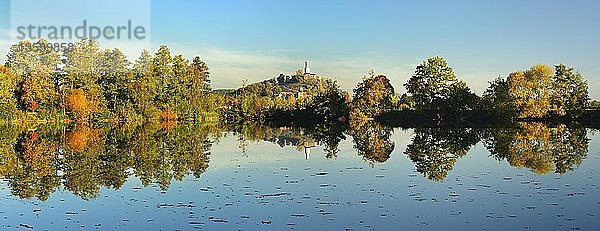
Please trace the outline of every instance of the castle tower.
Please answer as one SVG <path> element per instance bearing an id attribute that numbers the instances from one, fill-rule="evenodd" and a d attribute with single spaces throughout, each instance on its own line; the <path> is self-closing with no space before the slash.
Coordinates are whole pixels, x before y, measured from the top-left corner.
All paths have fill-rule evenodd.
<path id="1" fill-rule="evenodd" d="M 304 66 L 304 72 L 305 76 L 307 74 L 311 74 L 311 73 L 308 61 L 305 61 Z"/>

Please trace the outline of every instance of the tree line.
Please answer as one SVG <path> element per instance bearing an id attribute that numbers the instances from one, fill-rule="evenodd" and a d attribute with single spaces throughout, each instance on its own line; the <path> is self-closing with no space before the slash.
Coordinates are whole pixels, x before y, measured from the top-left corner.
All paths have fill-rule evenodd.
<path id="1" fill-rule="evenodd" d="M 553 66 L 541 64 L 511 73 L 505 78 L 499 77 L 492 81 L 481 97 L 471 91 L 467 83 L 459 79 L 443 57 L 430 57 L 417 66 L 415 72 L 403 85 L 406 89 L 406 94 L 398 95 L 387 77 L 371 71 L 353 89 L 352 95 L 340 89 L 335 80 L 311 76 L 305 77 L 301 71 L 292 76 L 281 75 L 272 79 L 249 85 L 228 93 L 221 91 L 211 91 L 208 65 L 197 57 L 190 61 L 180 55 L 172 55 L 168 47 L 164 44 L 153 54 L 145 50 L 132 64 L 118 48 L 102 50 L 96 40 L 82 39 L 70 49 L 59 52 L 51 50 L 39 50 L 27 40 L 11 46 L 6 64 L 0 68 L 0 117 L 6 120 L 29 118 L 85 120 L 220 120 L 228 123 L 296 121 L 301 124 L 305 121 L 335 123 L 343 123 L 381 118 L 396 120 L 411 117 L 399 112 L 416 111 L 423 117 L 438 121 L 456 121 L 475 116 L 492 117 L 499 120 L 542 120 L 552 118 L 575 119 L 582 115 L 586 107 L 595 107 L 597 103 L 589 102 L 587 83 L 579 72 L 563 64 Z M 307 89 L 304 95 L 290 96 L 289 91 L 302 91 Z M 42 39 L 36 43 L 43 44 L 48 43 Z"/>
<path id="2" fill-rule="evenodd" d="M 505 78 L 499 77 L 494 80 L 481 96 L 475 95 L 465 82 L 457 78 L 453 70 L 442 57 L 431 57 L 417 66 L 415 72 L 404 85 L 408 93 L 398 96 L 396 95 L 392 86 L 385 75 L 374 75 L 371 71 L 354 90 L 354 96 L 351 104 L 352 110 L 351 116 L 355 118 L 374 118 L 383 114 L 396 111 L 408 110 L 424 112 L 435 120 L 448 120 L 455 121 L 475 111 L 484 112 L 492 117 L 502 120 L 541 120 L 554 118 L 575 119 L 579 117 L 589 105 L 588 86 L 583 76 L 572 67 L 560 64 L 553 67 L 543 64 L 535 65 L 526 70 L 521 70 L 511 73 Z"/>
<path id="3" fill-rule="evenodd" d="M 208 65 L 198 57 L 190 61 L 179 55 L 172 55 L 168 47 L 163 45 L 153 55 L 145 49 L 138 59 L 131 63 L 119 48 L 102 50 L 96 40 L 83 39 L 68 50 L 58 52 L 54 50 L 43 50 L 31 45 L 31 41 L 22 41 L 10 47 L 6 64 L 0 68 L 0 96 L 2 100 L 0 106 L 0 115 L 5 119 L 17 118 L 92 120 L 97 119 L 132 119 L 151 118 L 167 120 L 181 118 L 202 118 L 213 112 L 216 104 L 208 95 L 211 92 Z M 37 42 L 42 45 L 48 43 L 43 39 Z"/>

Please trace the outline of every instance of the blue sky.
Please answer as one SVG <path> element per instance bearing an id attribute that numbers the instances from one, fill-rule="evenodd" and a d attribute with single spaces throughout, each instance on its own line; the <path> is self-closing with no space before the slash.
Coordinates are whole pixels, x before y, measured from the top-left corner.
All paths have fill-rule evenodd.
<path id="1" fill-rule="evenodd" d="M 389 76 L 398 92 L 405 92 L 403 84 L 412 74 L 416 65 L 428 57 L 437 55 L 445 57 L 460 78 L 466 80 L 478 95 L 488 86 L 487 82 L 500 75 L 504 76 L 513 71 L 526 68 L 539 63 L 555 64 L 562 63 L 576 67 L 588 81 L 592 98 L 600 98 L 600 66 L 597 56 L 600 52 L 600 1 L 594 1 L 419 1 L 316 1 L 271 1 L 178 1 L 152 0 L 151 5 L 151 38 L 153 50 L 160 44 L 168 44 L 175 53 L 181 53 L 190 58 L 198 54 L 208 62 L 212 73 L 213 87 L 239 87 L 244 79 L 255 81 L 276 76 L 280 73 L 290 74 L 302 67 L 304 59 L 310 61 L 312 70 L 322 75 L 338 79 L 343 88 L 350 90 L 370 68 Z M 6 21 L 7 0 L 0 0 L 0 21 Z M 0 22 L 0 28 L 7 28 L 10 23 Z M 134 8 L 130 13 L 137 14 Z"/>

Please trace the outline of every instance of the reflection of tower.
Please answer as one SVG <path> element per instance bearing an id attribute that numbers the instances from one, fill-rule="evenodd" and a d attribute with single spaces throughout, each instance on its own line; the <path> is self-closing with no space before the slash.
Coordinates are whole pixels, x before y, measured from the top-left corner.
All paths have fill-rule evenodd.
<path id="1" fill-rule="evenodd" d="M 309 160 L 310 159 L 311 147 L 309 147 L 305 146 L 304 149 L 305 156 L 306 160 Z"/>
<path id="2" fill-rule="evenodd" d="M 313 147 L 315 147 L 315 142 L 311 140 L 305 140 L 304 143 L 304 151 L 306 160 L 308 160 L 310 159 L 311 149 Z"/>
<path id="3" fill-rule="evenodd" d="M 311 74 L 311 73 L 308 61 L 305 61 L 304 68 L 304 73 L 305 75 L 310 74 Z"/>

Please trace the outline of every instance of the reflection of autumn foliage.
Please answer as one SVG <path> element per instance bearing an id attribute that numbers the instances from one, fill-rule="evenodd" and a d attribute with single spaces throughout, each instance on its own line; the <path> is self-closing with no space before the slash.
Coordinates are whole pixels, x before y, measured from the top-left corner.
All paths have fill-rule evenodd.
<path id="1" fill-rule="evenodd" d="M 520 125 L 522 129 L 516 133 L 508 154 L 507 159 L 511 165 L 521 168 L 526 167 L 530 168 L 534 172 L 538 174 L 547 174 L 553 170 L 552 156 L 552 152 L 550 144 L 550 130 L 543 123 L 524 123 Z"/>
<path id="2" fill-rule="evenodd" d="M 13 171 L 17 164 L 17 160 L 16 156 L 12 152 L 12 145 L 8 146 L 3 146 L 5 145 L 0 144 L 0 156 L 0 177 L 5 177 L 11 173 Z"/>
<path id="3" fill-rule="evenodd" d="M 174 129 L 176 126 L 177 128 L 177 121 L 175 120 L 163 120 L 165 121 L 160 121 L 159 125 L 161 129 L 168 131 Z"/>
<path id="4" fill-rule="evenodd" d="M 349 134 L 353 137 L 354 147 L 357 150 L 358 154 L 373 162 L 383 163 L 389 158 L 396 145 L 389 139 L 392 133 L 392 129 L 383 126 L 377 123 L 371 121 L 358 127 L 353 127 Z"/>
<path id="5" fill-rule="evenodd" d="M 505 159 L 512 165 L 520 168 L 525 167 L 530 169 L 537 174 L 546 174 L 554 172 L 562 174 L 575 169 L 587 155 L 588 140 L 586 136 L 586 132 L 584 128 L 569 128 L 564 125 L 560 125 L 555 128 L 550 128 L 542 123 L 520 123 L 518 129 L 505 129 L 492 132 L 491 137 L 487 138 L 485 144 L 492 154 L 498 159 Z"/>
<path id="6" fill-rule="evenodd" d="M 17 138 L 17 134 L 11 139 L 0 137 L 0 154 L 10 157 L 1 159 L 5 162 L 14 160 L 15 163 L 0 170 L 4 177 L 8 179 L 12 193 L 21 198 L 37 198 L 45 201 L 62 184 L 66 190 L 86 200 L 98 196 L 102 187 L 120 188 L 129 176 L 131 168 L 145 185 L 155 182 L 164 190 L 168 189 L 172 180 L 182 180 L 190 171 L 198 178 L 208 167 L 210 150 L 212 143 L 209 137 L 220 135 L 221 131 L 218 127 L 210 125 L 183 125 L 174 127 L 169 130 L 160 129 L 157 123 L 147 126 L 143 125 L 136 129 L 111 129 L 105 137 L 101 129 L 93 129 L 84 124 L 78 124 L 74 129 L 63 136 L 60 129 L 51 128 L 37 129 L 44 132 L 31 131 L 24 133 Z M 6 135 L 0 130 L 0 135 Z"/>
<path id="7" fill-rule="evenodd" d="M 158 183 L 162 190 L 166 190 L 173 179 L 180 180 L 190 171 L 198 178 L 208 167 L 209 157 L 209 153 L 212 143 L 209 139 L 209 136 L 220 133 L 218 129 L 213 129 L 213 125 L 194 125 L 186 124 L 180 125 L 169 130 L 159 129 L 156 124 L 148 124 L 140 126 L 131 139 L 127 147 L 133 155 L 133 165 L 135 174 L 140 178 L 142 184 L 146 186 L 153 182 Z"/>
<path id="8" fill-rule="evenodd" d="M 25 162 L 30 166 L 31 170 L 39 176 L 44 176 L 50 174 L 52 171 L 52 162 L 54 158 L 55 152 L 58 148 L 55 146 L 39 140 L 39 135 L 34 131 L 30 131 L 23 138 L 20 145 L 22 152 L 22 157 Z"/>
<path id="9" fill-rule="evenodd" d="M 8 176 L 13 194 L 18 195 L 22 198 L 30 198 L 35 196 L 41 200 L 46 200 L 59 183 L 59 179 L 56 175 L 56 167 L 54 163 L 56 154 L 58 150 L 58 145 L 50 140 L 43 140 L 36 131 L 30 131 L 22 135 L 17 142 L 16 148 L 18 159 L 18 163 L 15 169 Z"/>
<path id="10" fill-rule="evenodd" d="M 174 111 L 170 109 L 165 109 L 167 110 L 163 110 L 160 114 L 160 120 L 163 121 L 176 121 L 177 119 L 177 113 Z"/>
<path id="11" fill-rule="evenodd" d="M 100 140 L 99 131 L 96 129 L 92 129 L 85 125 L 78 125 L 75 130 L 68 132 L 66 138 L 66 142 L 68 146 L 72 151 L 77 152 L 82 152 L 88 149 L 93 149 L 98 146 Z"/>
<path id="12" fill-rule="evenodd" d="M 4 178 L 12 172 L 16 167 L 19 161 L 15 151 L 16 151 L 14 146 L 17 141 L 19 137 L 19 131 L 11 126 L 0 126 L 0 177 Z M 0 66 L 0 74 L 2 69 Z"/>
<path id="13" fill-rule="evenodd" d="M 101 162 L 98 152 L 80 152 L 72 153 L 64 158 L 65 165 L 64 172 L 65 170 L 64 181 L 64 187 L 74 194 L 86 200 L 98 196 L 100 191 L 100 181 L 104 176 L 100 175 L 98 168 Z"/>

